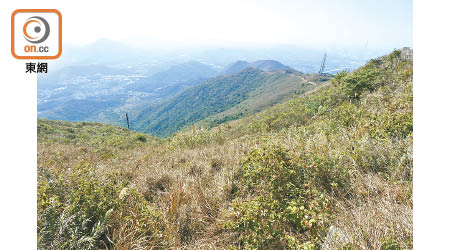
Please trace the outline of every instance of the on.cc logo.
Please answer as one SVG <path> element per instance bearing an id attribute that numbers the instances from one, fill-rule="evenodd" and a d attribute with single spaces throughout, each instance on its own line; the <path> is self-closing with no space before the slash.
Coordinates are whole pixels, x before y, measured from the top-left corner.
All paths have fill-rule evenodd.
<path id="1" fill-rule="evenodd" d="M 28 18 L 23 27 L 23 31 L 25 39 L 29 42 L 32 43 L 36 44 L 44 42 L 48 37 L 50 33 L 50 27 L 48 23 L 44 18 L 38 16 L 34 16 L 29 18 Z"/>
<path id="2" fill-rule="evenodd" d="M 55 9 L 16 9 L 11 15 L 11 53 L 13 57 L 17 59 L 37 60 L 45 60 L 56 59 L 60 57 L 62 52 L 62 17 L 60 12 Z"/>

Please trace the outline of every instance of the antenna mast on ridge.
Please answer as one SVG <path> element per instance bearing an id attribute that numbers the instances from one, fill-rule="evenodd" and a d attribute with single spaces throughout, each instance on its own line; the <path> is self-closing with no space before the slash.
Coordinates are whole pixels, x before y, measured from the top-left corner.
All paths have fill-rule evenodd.
<path id="1" fill-rule="evenodd" d="M 323 70 L 324 72 L 326 58 L 327 56 L 326 52 L 325 52 L 321 65 L 320 69 L 318 73 L 319 75 L 323 75 Z"/>

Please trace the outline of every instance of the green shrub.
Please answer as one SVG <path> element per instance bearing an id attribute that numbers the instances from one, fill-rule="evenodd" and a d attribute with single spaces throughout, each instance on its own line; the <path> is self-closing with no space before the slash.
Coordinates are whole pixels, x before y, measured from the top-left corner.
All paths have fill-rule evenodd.
<path id="1" fill-rule="evenodd" d="M 117 247 L 124 250 L 123 244 L 135 241 L 143 243 L 156 242 L 160 240 L 162 227 L 160 223 L 160 214 L 147 203 L 144 197 L 131 188 L 126 188 L 126 183 L 111 177 L 106 183 L 97 178 L 89 165 L 81 163 L 73 168 L 68 175 L 52 175 L 48 173 L 41 173 L 43 177 L 38 184 L 38 248 L 49 249 L 100 249 Z"/>
<path id="2" fill-rule="evenodd" d="M 75 249 L 97 249 L 105 245 L 111 244 L 106 237 L 107 229 L 107 223 L 109 216 L 113 210 L 118 208 L 120 204 L 119 193 L 123 185 L 113 182 L 103 183 L 95 177 L 87 164 L 80 164 L 74 167 L 70 174 L 63 176 L 52 176 L 45 181 L 41 181 L 38 186 L 38 244 L 40 248 Z"/>
<path id="3" fill-rule="evenodd" d="M 147 141 L 146 137 L 143 135 L 138 135 L 136 138 L 138 141 L 145 142 Z"/>
<path id="4" fill-rule="evenodd" d="M 397 50 L 395 50 L 391 53 L 388 56 L 388 61 L 391 63 L 395 63 L 396 60 L 400 59 L 401 54 L 401 50 L 395 49 Z"/>
<path id="5" fill-rule="evenodd" d="M 333 85 L 338 86 L 339 86 L 343 83 L 344 79 L 348 76 L 349 72 L 345 70 L 344 71 L 338 72 L 335 76 L 331 81 Z"/>
<path id="6" fill-rule="evenodd" d="M 405 137 L 412 133 L 413 131 L 413 116 L 412 112 L 406 112 L 408 113 L 403 113 L 391 115 L 385 120 L 387 120 L 387 124 L 385 126 L 385 132 L 390 135 L 393 136 L 401 137 Z"/>
<path id="7" fill-rule="evenodd" d="M 380 84 L 377 80 L 381 73 L 380 69 L 374 67 L 370 67 L 366 66 L 365 68 L 355 71 L 351 74 L 346 75 L 343 79 L 340 79 L 341 83 L 340 85 L 347 97 L 355 99 L 360 99 L 361 95 L 364 91 L 372 91 L 376 89 Z"/>
<path id="8" fill-rule="evenodd" d="M 401 250 L 401 248 L 399 244 L 392 240 L 388 240 L 384 242 L 383 243 L 380 248 L 380 250 Z"/>
<path id="9" fill-rule="evenodd" d="M 278 146 L 270 146 L 266 148 L 252 151 L 242 165 L 238 174 L 239 183 L 238 192 L 238 197 L 233 200 L 234 219 L 226 224 L 227 228 L 240 233 L 245 249 L 311 249 L 318 240 L 318 234 L 321 222 L 326 214 L 324 209 L 327 201 L 321 193 L 312 186 L 308 179 L 307 170 L 303 168 L 294 161 L 286 150 Z"/>

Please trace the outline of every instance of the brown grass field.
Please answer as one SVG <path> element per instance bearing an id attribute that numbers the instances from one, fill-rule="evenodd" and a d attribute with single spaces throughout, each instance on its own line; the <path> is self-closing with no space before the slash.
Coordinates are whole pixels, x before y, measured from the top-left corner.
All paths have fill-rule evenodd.
<path id="1" fill-rule="evenodd" d="M 412 144 L 413 138 L 412 119 L 412 62 L 401 58 L 401 51 L 395 51 L 389 55 L 372 61 L 356 71 L 338 76 L 313 93 L 294 98 L 238 120 L 225 123 L 210 129 L 194 126 L 165 139 L 159 139 L 122 128 L 96 123 L 38 120 L 38 249 L 413 249 L 412 224 Z M 329 234 L 331 225 L 339 231 L 333 238 Z"/>

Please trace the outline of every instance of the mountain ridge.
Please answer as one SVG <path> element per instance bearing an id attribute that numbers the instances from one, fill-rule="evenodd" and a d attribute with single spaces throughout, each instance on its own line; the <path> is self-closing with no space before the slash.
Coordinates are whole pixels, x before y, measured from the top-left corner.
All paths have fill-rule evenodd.
<path id="1" fill-rule="evenodd" d="M 247 67 L 237 73 L 229 75 L 220 75 L 214 78 L 208 80 L 197 86 L 188 89 L 169 100 L 163 103 L 158 107 L 154 107 L 142 111 L 136 119 L 134 128 L 142 132 L 146 132 L 158 136 L 167 136 L 177 131 L 181 128 L 202 120 L 207 119 L 208 126 L 213 126 L 229 120 L 237 119 L 248 114 L 256 112 L 261 109 L 296 95 L 305 93 L 321 85 L 321 83 L 316 75 L 306 75 L 300 72 L 290 69 L 282 69 L 271 71 L 265 71 L 251 67 Z M 314 84 L 312 81 L 318 81 Z"/>
<path id="2" fill-rule="evenodd" d="M 248 67 L 250 67 L 264 71 L 269 71 L 283 69 L 292 69 L 292 68 L 281 63 L 275 60 L 259 60 L 252 62 L 251 63 L 246 61 L 239 60 L 229 65 L 224 69 L 223 74 L 228 75 L 236 73 Z"/>

